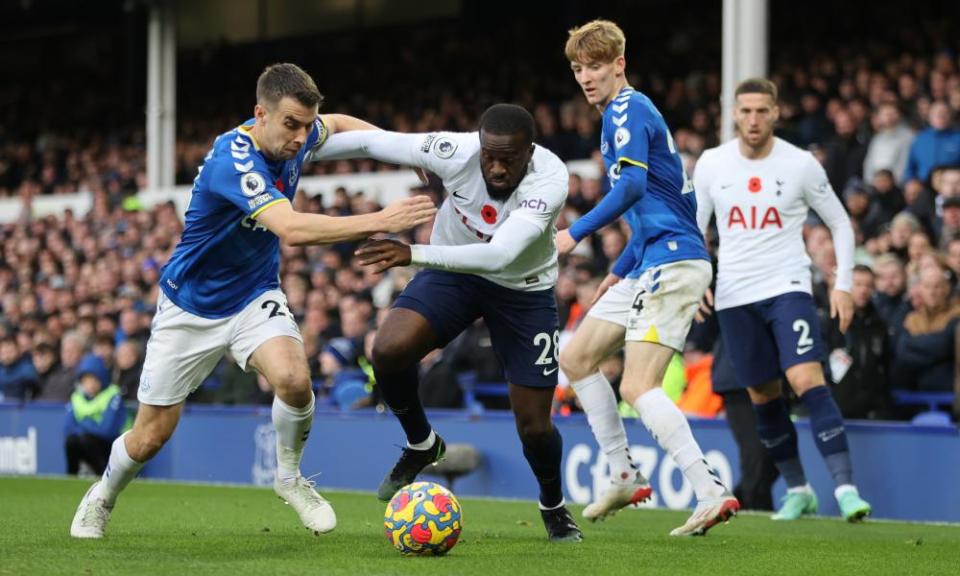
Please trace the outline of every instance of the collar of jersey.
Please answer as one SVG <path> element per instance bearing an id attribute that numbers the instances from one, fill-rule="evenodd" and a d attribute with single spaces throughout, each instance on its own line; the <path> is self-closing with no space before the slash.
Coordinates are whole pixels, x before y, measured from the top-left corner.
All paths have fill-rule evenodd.
<path id="1" fill-rule="evenodd" d="M 604 109 L 604 114 L 609 108 L 616 100 L 618 98 L 628 91 L 635 91 L 631 85 L 627 84 L 619 91 L 615 97 L 608 102 Z"/>
<path id="2" fill-rule="evenodd" d="M 238 126 L 237 131 L 240 135 L 247 137 L 253 144 L 256 150 L 260 152 L 260 148 L 259 144 L 252 134 L 249 131 L 254 125 L 245 123 Z"/>

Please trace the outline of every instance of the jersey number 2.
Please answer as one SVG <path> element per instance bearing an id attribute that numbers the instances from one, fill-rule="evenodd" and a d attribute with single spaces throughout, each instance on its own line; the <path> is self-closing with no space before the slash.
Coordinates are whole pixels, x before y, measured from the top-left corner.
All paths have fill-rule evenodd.
<path id="1" fill-rule="evenodd" d="M 262 303 L 261 309 L 271 308 L 268 319 L 271 319 L 277 316 L 290 316 L 290 313 L 285 305 L 273 300 L 267 300 Z"/>
<path id="2" fill-rule="evenodd" d="M 810 335 L 810 325 L 805 319 L 796 319 L 792 326 L 794 332 L 798 332 L 799 336 L 797 342 L 796 351 L 797 355 L 803 355 L 813 349 L 815 343 L 813 339 Z"/>

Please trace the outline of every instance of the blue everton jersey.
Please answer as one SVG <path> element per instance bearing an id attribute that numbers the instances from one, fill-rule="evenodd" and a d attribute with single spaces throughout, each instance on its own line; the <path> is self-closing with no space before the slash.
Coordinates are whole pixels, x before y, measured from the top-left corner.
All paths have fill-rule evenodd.
<path id="1" fill-rule="evenodd" d="M 271 161 L 264 156 L 249 132 L 253 120 L 217 137 L 195 179 L 182 237 L 161 273 L 160 285 L 167 297 L 182 309 L 201 317 L 215 319 L 234 315 L 264 292 L 279 287 L 279 238 L 254 220 L 260 213 L 271 205 L 292 200 L 296 190 L 304 155 L 325 141 L 327 130 L 318 116 L 304 146 L 295 157 L 286 161 Z"/>
<path id="2" fill-rule="evenodd" d="M 621 170 L 631 165 L 630 170 L 643 169 L 646 173 L 646 189 L 639 201 L 623 214 L 632 231 L 630 243 L 626 249 L 634 251 L 634 265 L 627 277 L 635 278 L 648 268 L 680 260 L 699 259 L 710 260 L 696 221 L 696 197 L 691 181 L 687 178 L 668 127 L 663 117 L 648 97 L 626 85 L 604 110 L 602 125 L 601 150 L 610 185 L 614 186 L 620 178 Z"/>

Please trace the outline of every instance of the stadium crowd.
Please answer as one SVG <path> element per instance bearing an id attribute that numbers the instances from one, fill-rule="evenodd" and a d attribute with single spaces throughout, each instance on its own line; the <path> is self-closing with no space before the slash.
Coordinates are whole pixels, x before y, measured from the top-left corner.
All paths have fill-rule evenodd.
<path id="1" fill-rule="evenodd" d="M 828 365 L 843 415 L 853 418 L 896 418 L 908 415 L 894 405 L 892 390 L 954 391 L 960 303 L 956 288 L 960 267 L 960 59 L 933 35 L 929 44 L 901 52 L 881 43 L 865 43 L 855 52 L 821 50 L 788 52 L 775 63 L 771 77 L 781 88 L 780 137 L 811 150 L 822 163 L 855 224 L 857 247 L 854 293 L 856 313 L 850 333 L 841 336 L 828 319 L 828 296 L 835 263 L 829 231 L 812 216 L 804 233 L 814 269 L 815 291 L 830 349 Z M 76 368 L 87 351 L 104 359 L 124 398 L 133 401 L 157 293 L 157 278 L 182 229 L 182 220 L 171 203 L 147 209 L 125 200 L 146 185 L 143 130 L 121 128 L 106 135 L 90 130 L 0 137 L 0 195 L 21 198 L 23 218 L 2 227 L 3 249 L 0 265 L 0 396 L 7 400 L 69 401 L 77 380 Z M 439 71 L 417 86 L 399 80 L 381 91 L 357 89 L 351 97 L 332 98 L 324 111 L 344 111 L 398 131 L 471 130 L 484 104 L 509 98 L 531 109 L 537 122 L 538 142 L 565 159 L 598 159 L 598 115 L 582 99 L 568 74 L 515 63 L 500 75 L 476 73 L 501 39 L 493 36 L 480 45 L 457 40 L 437 44 L 436 32 L 421 30 L 410 36 L 396 58 L 414 66 L 417 52 L 437 55 Z M 344 408 L 377 405 L 376 387 L 365 359 L 379 318 L 413 272 L 401 268 L 379 276 L 355 264 L 352 244 L 329 247 L 283 248 L 281 283 L 301 327 L 316 386 L 325 401 Z M 663 112 L 691 173 L 702 150 L 719 144 L 719 73 L 694 69 L 682 76 L 650 72 L 630 77 L 633 85 L 647 93 Z M 250 96 L 223 78 L 205 78 L 205 70 L 230 70 L 223 63 L 243 58 L 252 47 L 223 46 L 183 63 L 202 91 L 207 82 L 225 95 L 184 114 L 178 128 L 177 181 L 189 183 L 215 135 L 242 120 Z M 556 290 L 564 332 L 572 331 L 584 314 L 599 280 L 627 242 L 627 228 L 610 227 L 564 261 Z M 456 374 L 466 370 L 479 371 L 481 381 L 499 378 L 480 325 L 454 344 L 424 360 L 427 405 L 462 405 Z M 266 384 L 224 361 L 196 394 L 197 400 L 224 403 L 269 403 Z M 32 219 L 29 208 L 35 196 L 88 191 L 95 198 L 91 213 Z M 298 198 L 299 210 L 353 215 L 378 208 L 362 191 L 340 189 L 324 209 L 319 198 Z M 568 207 L 559 226 L 563 228 L 597 203 L 607 183 L 571 175 Z M 691 335 L 685 380 L 703 382 L 703 359 L 712 352 L 716 328 L 708 324 Z M 393 169 L 370 161 L 313 164 L 307 174 Z M 714 415 L 720 407 L 707 392 L 689 411 Z M 576 408 L 576 400 L 560 391 L 556 404 L 560 414 Z M 408 239 L 427 243 L 430 227 L 420 227 Z M 615 383 L 620 365 L 615 357 L 604 368 Z M 440 202 L 443 193 L 435 184 L 427 188 Z"/>

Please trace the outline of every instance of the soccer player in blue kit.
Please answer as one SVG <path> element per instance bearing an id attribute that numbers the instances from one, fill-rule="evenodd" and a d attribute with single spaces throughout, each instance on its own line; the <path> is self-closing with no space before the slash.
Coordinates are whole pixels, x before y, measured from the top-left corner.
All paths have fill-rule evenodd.
<path id="1" fill-rule="evenodd" d="M 317 534 L 329 532 L 337 525 L 333 508 L 300 473 L 299 466 L 313 418 L 314 398 L 301 336 L 279 285 L 280 241 L 292 245 L 325 244 L 362 239 L 379 232 L 400 232 L 430 220 L 436 210 L 427 196 L 402 199 L 375 213 L 343 218 L 297 212 L 291 206 L 305 155 L 322 146 L 331 132 L 373 127 L 347 115 L 317 115 L 322 98 L 312 78 L 296 65 L 285 63 L 267 67 L 258 79 L 253 119 L 217 137 L 195 180 L 182 238 L 162 271 L 158 301 L 138 392 L 140 406 L 133 428 L 113 443 L 108 465 L 101 479 L 90 487 L 80 503 L 71 526 L 71 537 L 102 538 L 118 495 L 171 436 L 178 423 L 185 398 L 201 384 L 228 350 L 241 368 L 260 372 L 276 392 L 271 414 L 277 437 L 277 470 L 274 491 L 296 511 L 305 527 Z"/>
<path id="2" fill-rule="evenodd" d="M 379 487 L 378 498 L 388 501 L 398 489 L 413 481 L 423 469 L 444 457 L 445 442 L 432 428 L 418 396 L 418 365 L 427 352 L 444 346 L 481 316 L 489 327 L 493 348 L 505 369 L 511 403 L 524 454 L 540 486 L 539 510 L 551 542 L 579 542 L 583 536 L 564 503 L 561 480 L 562 438 L 549 417 L 557 376 L 558 313 L 553 289 L 558 275 L 555 222 L 565 203 L 569 176 L 565 164 L 547 149 L 534 144 L 534 121 L 529 112 L 517 105 L 497 104 L 487 109 L 481 117 L 479 132 L 412 134 L 360 130 L 336 136 L 312 157 L 323 159 L 363 157 L 430 170 L 439 176 L 449 193 L 438 212 L 429 245 L 408 245 L 388 238 L 367 243 L 356 252 L 361 263 L 380 271 L 391 267 L 412 265 L 423 267 L 407 285 L 379 329 L 373 347 L 373 364 L 379 389 L 407 435 L 407 447 Z"/>
<path id="3" fill-rule="evenodd" d="M 570 31 L 565 51 L 576 80 L 590 103 L 603 113 L 601 151 L 612 188 L 596 207 L 556 236 L 560 254 L 570 252 L 579 241 L 623 215 L 632 228 L 631 241 L 598 289 L 594 304 L 561 355 L 560 364 L 576 391 L 598 443 L 607 456 L 611 471 L 611 487 L 583 511 L 586 518 L 596 520 L 650 497 L 650 485 L 630 461 L 628 442 L 611 385 L 597 368 L 602 360 L 624 346 L 625 366 L 620 389 L 621 397 L 634 407 L 654 439 L 672 457 L 694 489 L 699 503 L 687 522 L 670 533 L 677 536 L 700 535 L 736 513 L 740 505 L 709 466 L 683 414 L 662 390 L 663 375 L 675 352 L 682 350 L 690 325 L 712 277 L 712 267 L 696 219 L 696 198 L 664 119 L 649 98 L 628 85 L 625 75 L 625 37 L 617 24 L 600 19 Z"/>

